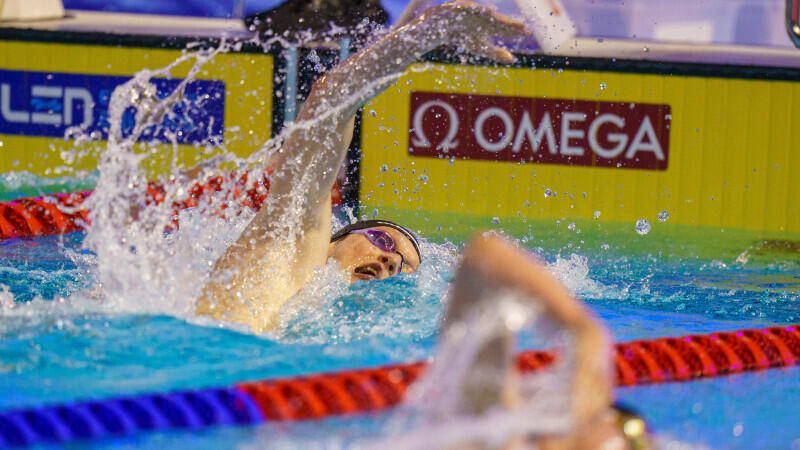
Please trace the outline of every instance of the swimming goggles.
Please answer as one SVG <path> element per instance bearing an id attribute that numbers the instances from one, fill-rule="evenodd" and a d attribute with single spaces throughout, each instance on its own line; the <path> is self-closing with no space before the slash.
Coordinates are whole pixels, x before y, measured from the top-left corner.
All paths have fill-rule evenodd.
<path id="1" fill-rule="evenodd" d="M 391 221 L 380 219 L 371 219 L 369 220 L 361 220 L 343 227 L 334 233 L 331 237 L 330 242 L 335 242 L 343 238 L 352 232 L 356 230 L 372 229 L 378 227 L 386 227 L 391 228 L 400 233 L 409 240 L 418 256 L 420 262 L 422 262 L 422 256 L 418 239 L 412 231 L 403 226 Z"/>
<path id="2" fill-rule="evenodd" d="M 404 256 L 400 252 L 396 250 L 396 245 L 394 240 L 387 232 L 375 229 L 359 229 L 351 231 L 349 234 L 360 234 L 366 237 L 370 243 L 379 249 L 385 252 L 398 254 L 401 258 L 400 271 L 405 272 L 410 272 L 414 269 L 404 263 Z"/>

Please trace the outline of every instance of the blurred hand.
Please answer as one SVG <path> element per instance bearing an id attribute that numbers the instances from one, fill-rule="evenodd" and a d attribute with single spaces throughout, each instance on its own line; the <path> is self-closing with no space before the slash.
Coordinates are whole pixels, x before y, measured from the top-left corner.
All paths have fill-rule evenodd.
<path id="1" fill-rule="evenodd" d="M 480 56 L 502 63 L 513 63 L 513 55 L 507 50 L 492 44 L 490 39 L 494 36 L 501 36 L 511 38 L 523 37 L 529 34 L 523 23 L 495 12 L 491 7 L 466 0 L 457 0 L 427 9 L 422 18 L 422 22 L 430 21 L 441 30 L 445 43 L 456 45 L 473 54 Z"/>

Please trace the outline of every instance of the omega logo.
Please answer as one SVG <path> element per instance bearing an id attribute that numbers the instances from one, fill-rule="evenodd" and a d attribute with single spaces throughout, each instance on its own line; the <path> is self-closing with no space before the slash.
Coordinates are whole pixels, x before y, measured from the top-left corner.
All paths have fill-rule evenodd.
<path id="1" fill-rule="evenodd" d="M 666 170 L 667 164 L 671 108 L 667 105 L 538 98 L 509 97 L 466 94 L 444 94 L 436 92 L 413 92 L 411 96 L 411 120 L 413 128 L 409 130 L 410 152 L 419 157 L 442 157 L 443 152 L 452 157 L 501 161 L 510 161 Z"/>
<path id="2" fill-rule="evenodd" d="M 437 145 L 436 149 L 446 152 L 450 149 L 458 147 L 458 140 L 454 140 L 458 133 L 459 123 L 458 114 L 454 108 L 447 102 L 437 100 L 433 100 L 425 103 L 417 108 L 413 118 L 414 134 L 412 138 L 412 144 L 417 147 L 428 148 L 432 145 L 425 135 L 423 129 L 423 118 L 425 114 L 429 109 L 437 106 L 443 108 L 448 115 L 449 121 L 449 129 L 445 138 Z"/>

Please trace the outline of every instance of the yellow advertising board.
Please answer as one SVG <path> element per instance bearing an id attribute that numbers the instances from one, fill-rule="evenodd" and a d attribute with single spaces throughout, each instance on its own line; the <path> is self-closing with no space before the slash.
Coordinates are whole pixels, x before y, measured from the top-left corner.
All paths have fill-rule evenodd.
<path id="1" fill-rule="evenodd" d="M 360 203 L 365 206 L 489 216 L 563 220 L 568 219 L 633 223 L 642 218 L 655 223 L 664 210 L 672 223 L 782 232 L 800 232 L 800 142 L 800 81 L 725 76 L 721 66 L 718 77 L 590 70 L 531 68 L 499 68 L 432 63 L 415 64 L 392 86 L 365 106 L 361 133 L 363 158 L 360 175 Z"/>
<path id="2" fill-rule="evenodd" d="M 40 176 L 71 175 L 77 170 L 92 170 L 97 164 L 96 154 L 75 159 L 75 143 L 63 137 L 71 127 L 77 127 L 93 137 L 95 142 L 79 147 L 103 148 L 107 137 L 108 101 L 114 88 L 142 69 L 160 69 L 174 63 L 187 50 L 127 45 L 114 46 L 20 40 L 0 40 L 0 155 L 0 172 L 27 171 Z M 185 91 L 197 107 L 184 113 L 189 119 L 165 128 L 175 134 L 178 164 L 191 165 L 222 147 L 241 156 L 251 153 L 271 136 L 272 120 L 273 56 L 264 53 L 222 52 L 204 65 L 193 83 Z M 169 92 L 186 76 L 195 60 L 189 58 L 172 69 L 169 77 L 157 76 L 153 81 L 161 96 Z M 163 144 L 163 151 L 149 162 L 148 169 L 159 171 L 173 160 L 173 147 L 165 134 L 149 137 Z M 59 38 L 70 39 L 69 33 L 61 33 Z"/>

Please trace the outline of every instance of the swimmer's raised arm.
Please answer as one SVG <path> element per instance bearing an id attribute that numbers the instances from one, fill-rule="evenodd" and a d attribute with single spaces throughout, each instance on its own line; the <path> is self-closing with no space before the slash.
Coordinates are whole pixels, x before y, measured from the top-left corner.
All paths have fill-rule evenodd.
<path id="1" fill-rule="evenodd" d="M 311 93 L 299 112 L 296 123 L 271 161 L 274 172 L 270 179 L 270 191 L 267 201 L 238 239 L 215 264 L 197 304 L 196 313 L 249 324 L 257 331 L 275 327 L 278 312 L 283 302 L 305 285 L 313 275 L 313 269 L 326 263 L 330 246 L 331 210 L 330 192 L 347 152 L 353 129 L 353 116 L 362 104 L 386 88 L 418 57 L 444 43 L 452 43 L 472 53 L 502 62 L 511 62 L 512 56 L 508 51 L 492 45 L 488 40 L 495 35 L 514 37 L 525 34 L 524 24 L 496 14 L 488 7 L 465 1 L 456 1 L 429 9 L 422 16 L 391 32 L 333 69 L 315 83 Z"/>
<path id="2" fill-rule="evenodd" d="M 525 34 L 524 24 L 494 13 L 489 7 L 466 1 L 457 1 L 430 8 L 422 15 L 390 33 L 328 72 L 315 83 L 297 118 L 299 127 L 288 136 L 275 162 L 277 168 L 286 164 L 301 167 L 315 167 L 316 178 L 308 197 L 310 211 L 327 200 L 339 169 L 344 160 L 352 134 L 353 116 L 363 103 L 383 91 L 414 61 L 423 54 L 443 44 L 455 44 L 472 53 L 505 63 L 513 61 L 511 53 L 490 43 L 490 37 L 497 35 L 517 37 Z M 287 192 L 296 175 L 289 170 L 273 176 L 271 193 Z"/>
<path id="3" fill-rule="evenodd" d="M 613 376 L 611 369 L 611 342 L 605 328 L 583 304 L 565 287 L 552 276 L 532 255 L 517 248 L 503 238 L 484 234 L 473 238 L 466 247 L 461 265 L 456 275 L 451 302 L 448 306 L 444 327 L 456 320 L 463 320 L 471 305 L 481 300 L 474 297 L 480 293 L 475 284 L 517 289 L 528 295 L 530 299 L 543 305 L 547 314 L 572 333 L 575 347 L 575 371 L 572 383 L 573 403 L 572 413 L 578 435 L 584 431 L 583 426 L 590 426 L 608 410 L 612 400 Z M 495 349 L 484 349 L 479 357 L 492 358 L 489 364 L 494 364 L 504 356 L 509 359 L 508 342 L 494 342 Z M 489 400 L 478 398 L 481 403 Z"/>

